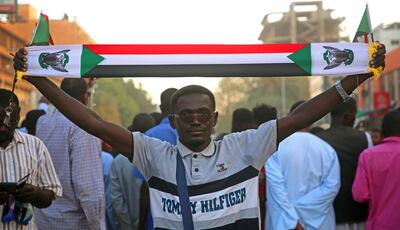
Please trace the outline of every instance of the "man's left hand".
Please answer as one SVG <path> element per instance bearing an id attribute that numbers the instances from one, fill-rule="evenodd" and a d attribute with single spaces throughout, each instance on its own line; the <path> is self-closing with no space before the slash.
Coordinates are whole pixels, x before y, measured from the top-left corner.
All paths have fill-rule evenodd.
<path id="1" fill-rule="evenodd" d="M 370 67 L 375 68 L 382 66 L 383 70 L 385 67 L 385 59 L 386 49 L 384 44 L 379 44 L 378 48 L 376 53 L 372 55 L 373 59 L 373 60 L 370 61 Z"/>
<path id="2" fill-rule="evenodd" d="M 31 203 L 35 201 L 37 197 L 36 197 L 39 190 L 40 190 L 38 187 L 31 184 L 25 184 L 23 188 L 17 189 L 14 195 L 15 199 L 22 202 L 27 203 Z"/>

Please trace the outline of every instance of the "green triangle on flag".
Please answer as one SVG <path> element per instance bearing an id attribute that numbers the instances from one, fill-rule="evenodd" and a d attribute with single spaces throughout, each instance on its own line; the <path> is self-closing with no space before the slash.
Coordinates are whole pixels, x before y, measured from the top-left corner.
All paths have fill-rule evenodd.
<path id="1" fill-rule="evenodd" d="M 312 73 L 312 68 L 311 49 L 311 44 L 309 44 L 299 50 L 289 55 L 288 54 L 288 58 L 294 62 L 296 64 L 302 69 L 311 75 Z"/>
<path id="2" fill-rule="evenodd" d="M 370 34 L 372 31 L 372 29 L 370 20 L 369 9 L 367 4 L 366 7 L 364 11 L 363 15 L 357 30 L 354 38 L 353 41 L 354 43 L 357 39 L 357 38 L 361 36 Z"/>
<path id="3" fill-rule="evenodd" d="M 82 46 L 81 63 L 81 77 L 83 76 L 98 65 L 101 61 L 102 62 L 105 58 L 95 53 L 88 48 L 84 45 Z"/>
<path id="4" fill-rule="evenodd" d="M 42 13 L 40 13 L 39 21 L 38 21 L 32 40 L 31 44 L 37 45 L 40 44 L 44 44 L 48 45 L 49 44 L 53 44 L 52 38 L 51 38 L 49 30 L 49 23 L 48 16 Z"/>

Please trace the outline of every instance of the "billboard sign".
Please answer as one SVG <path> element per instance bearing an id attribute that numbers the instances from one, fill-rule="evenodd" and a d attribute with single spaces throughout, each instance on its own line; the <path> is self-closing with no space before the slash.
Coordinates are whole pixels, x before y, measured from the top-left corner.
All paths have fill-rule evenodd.
<path id="1" fill-rule="evenodd" d="M 16 8 L 17 0 L 0 0 L 0 13 L 7 14 L 12 14 L 16 12 Z"/>
<path id="2" fill-rule="evenodd" d="M 373 101 L 374 109 L 380 111 L 378 112 L 377 112 L 376 116 L 383 116 L 389 111 L 390 107 L 390 93 L 386 91 L 383 91 L 379 92 L 375 92 L 373 96 Z"/>

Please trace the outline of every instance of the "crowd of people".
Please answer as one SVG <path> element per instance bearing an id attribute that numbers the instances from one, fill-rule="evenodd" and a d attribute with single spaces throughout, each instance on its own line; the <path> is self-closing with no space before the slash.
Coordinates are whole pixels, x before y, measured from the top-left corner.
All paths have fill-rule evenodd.
<path id="1" fill-rule="evenodd" d="M 18 97 L 9 90 L 0 89 L 0 170 L 0 189 L 1 229 L 267 229 L 396 229 L 400 222 L 395 210 L 400 206 L 399 188 L 400 177 L 400 109 L 386 113 L 382 123 L 382 142 L 374 146 L 370 134 L 353 128 L 357 108 L 354 100 L 349 95 L 356 87 L 372 75 L 348 76 L 320 95 L 307 101 L 299 101 L 293 105 L 288 115 L 278 118 L 275 107 L 263 104 L 252 109 L 238 108 L 233 112 L 231 133 L 225 133 L 212 138 L 212 133 L 218 119 L 214 95 L 204 87 L 192 85 L 178 89 L 168 88 L 161 95 L 160 113 L 138 113 L 129 127 L 121 127 L 104 120 L 86 106 L 92 93 L 93 79 L 64 79 L 59 87 L 46 78 L 24 77 L 44 95 L 38 109 L 28 112 L 22 127 L 18 128 L 20 117 Z M 22 49 L 15 54 L 14 67 L 18 70 L 26 70 L 26 50 Z M 329 129 L 309 127 L 328 112 L 332 118 Z M 371 66 L 384 66 L 385 46 L 380 46 Z M 52 111 L 48 107 L 49 101 L 56 107 Z M 28 181 L 19 183 L 25 176 Z"/>

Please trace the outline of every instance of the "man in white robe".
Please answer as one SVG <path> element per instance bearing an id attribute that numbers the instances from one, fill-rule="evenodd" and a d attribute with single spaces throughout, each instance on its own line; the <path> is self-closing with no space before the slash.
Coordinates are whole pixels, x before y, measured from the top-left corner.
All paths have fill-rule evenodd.
<path id="1" fill-rule="evenodd" d="M 339 164 L 336 153 L 332 147 L 324 141 L 310 133 L 302 132 L 296 132 L 281 142 L 277 152 L 272 155 L 266 164 L 267 186 L 267 206 L 266 229 L 276 230 L 285 229 L 317 229 L 321 230 L 328 229 L 335 229 L 335 215 L 333 207 L 333 202 L 340 188 L 340 171 Z"/>

